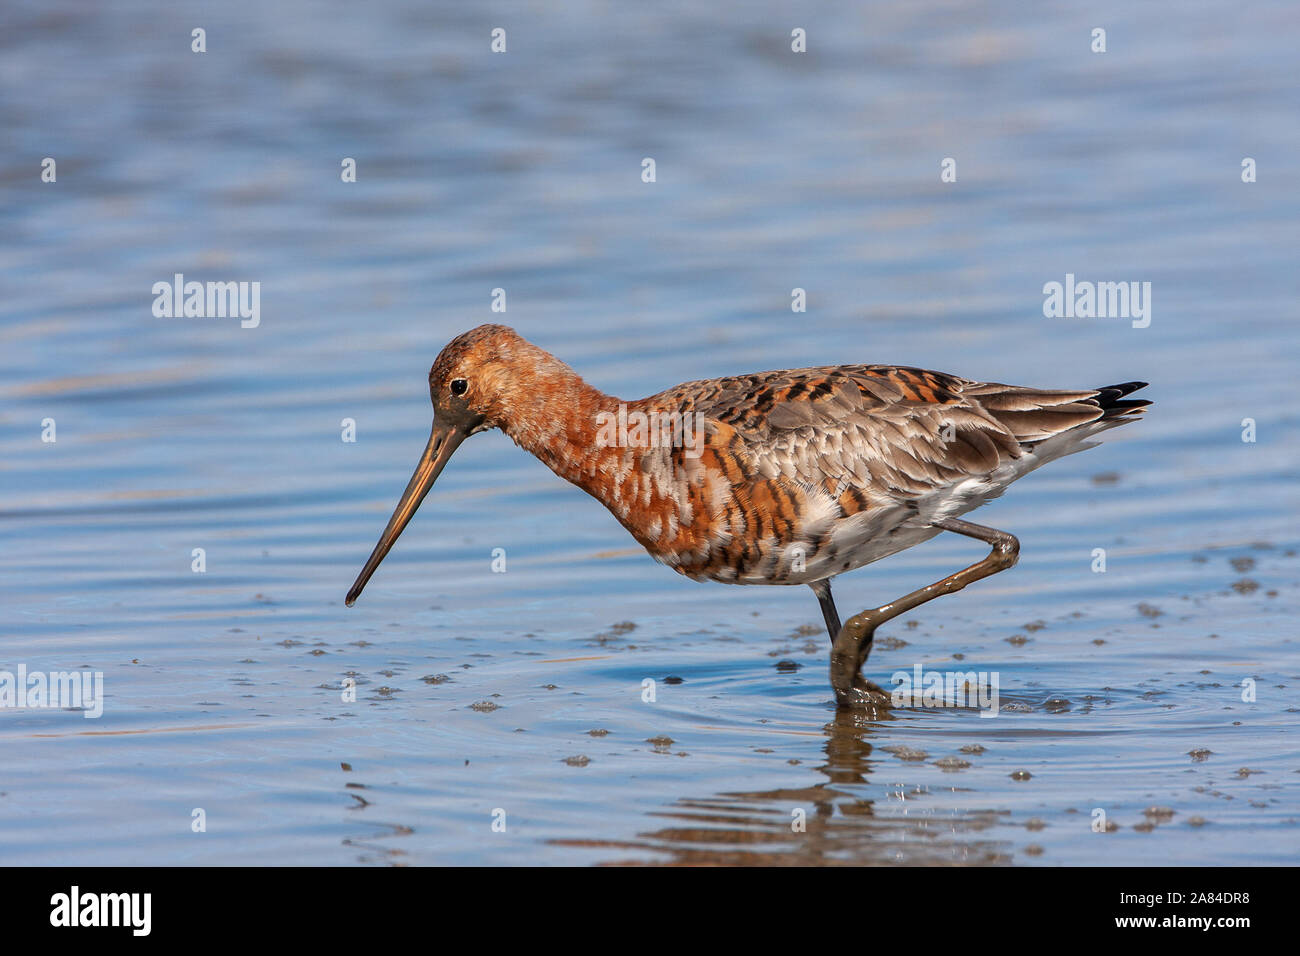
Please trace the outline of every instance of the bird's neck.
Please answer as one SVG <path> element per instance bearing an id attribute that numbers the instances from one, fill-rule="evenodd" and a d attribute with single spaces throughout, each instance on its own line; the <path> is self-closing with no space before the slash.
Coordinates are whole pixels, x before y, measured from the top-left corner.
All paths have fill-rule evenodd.
<path id="1" fill-rule="evenodd" d="M 661 407 L 654 397 L 626 403 L 586 383 L 568 367 L 546 355 L 547 361 L 530 363 L 524 382 L 529 388 L 517 394 L 502 427 L 508 436 L 562 477 L 598 499 L 643 546 L 672 553 L 698 550 L 712 514 L 711 502 L 718 489 L 709 480 L 687 481 L 684 477 L 691 467 L 677 468 L 678 448 L 685 462 L 705 453 L 705 427 L 701 416 Z M 705 467 L 693 469 L 698 476 L 710 470 Z"/>
<path id="2" fill-rule="evenodd" d="M 502 429 L 515 443 L 532 454 L 558 475 L 605 501 L 607 490 L 602 481 L 602 464 L 626 450 L 610 445 L 602 431 L 602 424 L 610 416 L 617 416 L 621 401 L 586 382 L 568 366 L 539 349 L 540 354 L 519 383 Z"/>

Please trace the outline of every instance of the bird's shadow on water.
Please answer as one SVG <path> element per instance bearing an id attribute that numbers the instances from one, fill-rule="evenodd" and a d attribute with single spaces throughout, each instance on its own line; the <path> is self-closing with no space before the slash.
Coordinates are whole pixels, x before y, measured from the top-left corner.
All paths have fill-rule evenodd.
<path id="1" fill-rule="evenodd" d="M 550 841 L 554 844 L 630 851 L 628 856 L 607 858 L 606 863 L 629 864 L 760 866 L 887 865 L 1004 865 L 1011 862 L 1007 842 L 982 839 L 977 834 L 999 821 L 993 812 L 942 816 L 905 812 L 906 801 L 922 792 L 895 783 L 882 772 L 882 755 L 872 739 L 888 740 L 884 733 L 895 715 L 886 712 L 870 717 L 840 710 L 824 728 L 823 763 L 814 769 L 827 779 L 812 786 L 683 798 L 653 815 L 669 822 L 630 841 Z"/>

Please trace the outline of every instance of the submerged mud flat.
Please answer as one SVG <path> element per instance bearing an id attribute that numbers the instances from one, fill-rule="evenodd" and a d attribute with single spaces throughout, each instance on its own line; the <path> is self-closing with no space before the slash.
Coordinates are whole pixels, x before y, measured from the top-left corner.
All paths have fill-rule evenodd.
<path id="1" fill-rule="evenodd" d="M 754 3 L 720 21 L 688 4 L 650 12 L 579 5 L 577 18 L 511 11 L 511 54 L 482 70 L 487 21 L 456 6 L 396 3 L 303 28 L 278 7 L 237 4 L 205 14 L 224 47 L 200 58 L 166 37 L 189 35 L 189 20 L 145 4 L 118 5 L 94 22 L 6 9 L 0 47 L 10 80 L 41 87 L 39 115 L 19 96 L 0 100 L 16 155 L 60 156 L 58 183 L 41 183 L 24 162 L 0 170 L 0 279 L 3 647 L 0 670 L 102 676 L 102 710 L 0 706 L 0 859 L 7 864 L 634 864 L 1058 865 L 1294 863 L 1300 850 L 1299 498 L 1293 406 L 1296 193 L 1284 164 L 1298 150 L 1290 10 L 1244 24 L 1224 2 L 1110 14 L 1125 54 L 1092 55 L 1076 23 L 1011 4 L 965 12 L 926 4 L 873 11 L 869 31 L 850 3 L 822 10 L 805 61 L 788 60 L 783 7 Z M 453 334 L 490 320 L 507 321 L 609 393 L 632 399 L 693 378 L 841 362 L 887 362 L 1048 387 L 1146 379 L 1153 410 L 1094 449 L 1052 463 L 976 514 L 1021 539 L 1020 565 L 882 627 L 866 673 L 884 686 L 896 672 L 997 676 L 998 708 L 911 706 L 872 721 L 833 708 L 821 616 L 808 589 L 696 585 L 651 562 L 607 512 L 495 433 L 468 440 L 355 608 L 342 602 L 429 434 L 428 364 Z M 967 565 L 985 549 L 947 535 L 836 581 L 841 612 L 870 608 Z M 152 315 L 153 284 L 185 279 L 260 282 L 259 323 Z M 1042 286 L 1065 277 L 1151 283 L 1143 321 L 1044 315 Z M 958 181 L 939 182 L 938 160 L 956 154 Z M 659 158 L 659 182 L 639 180 L 646 153 Z M 1244 184 L 1237 163 L 1253 154 L 1262 175 Z M 338 181 L 344 156 L 357 157 L 357 183 Z M 489 311 L 495 288 L 508 290 L 508 312 Z M 807 291 L 807 313 L 790 312 L 794 288 Z"/>

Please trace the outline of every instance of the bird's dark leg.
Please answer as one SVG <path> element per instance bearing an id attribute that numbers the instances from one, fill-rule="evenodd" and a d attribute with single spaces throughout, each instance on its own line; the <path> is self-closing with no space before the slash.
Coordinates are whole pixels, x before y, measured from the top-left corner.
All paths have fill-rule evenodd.
<path id="1" fill-rule="evenodd" d="M 826 625 L 832 642 L 836 639 L 841 629 L 840 619 L 831 592 L 830 578 L 809 584 L 819 601 Z"/>
<path id="2" fill-rule="evenodd" d="M 986 558 L 937 582 L 915 591 L 879 608 L 864 611 L 850 618 L 840 630 L 834 641 L 831 654 L 831 681 L 840 707 L 889 707 L 889 694 L 860 676 L 860 670 L 869 655 L 875 630 L 880 624 L 942 595 L 951 594 L 978 580 L 1014 566 L 1018 558 L 1019 544 L 1015 537 L 1007 533 L 954 518 L 937 521 L 933 526 L 981 540 L 991 544 L 991 552 Z"/>

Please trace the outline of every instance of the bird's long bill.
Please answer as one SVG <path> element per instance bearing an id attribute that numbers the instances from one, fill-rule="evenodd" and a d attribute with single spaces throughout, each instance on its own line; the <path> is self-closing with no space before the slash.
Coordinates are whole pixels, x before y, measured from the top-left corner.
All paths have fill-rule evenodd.
<path id="1" fill-rule="evenodd" d="M 435 421 L 429 441 L 417 467 L 398 503 L 392 516 L 374 549 L 347 595 L 345 604 L 352 606 L 379 565 L 411 519 L 453 453 L 466 436 L 464 432 L 454 426 L 446 425 L 441 426 Z"/>

